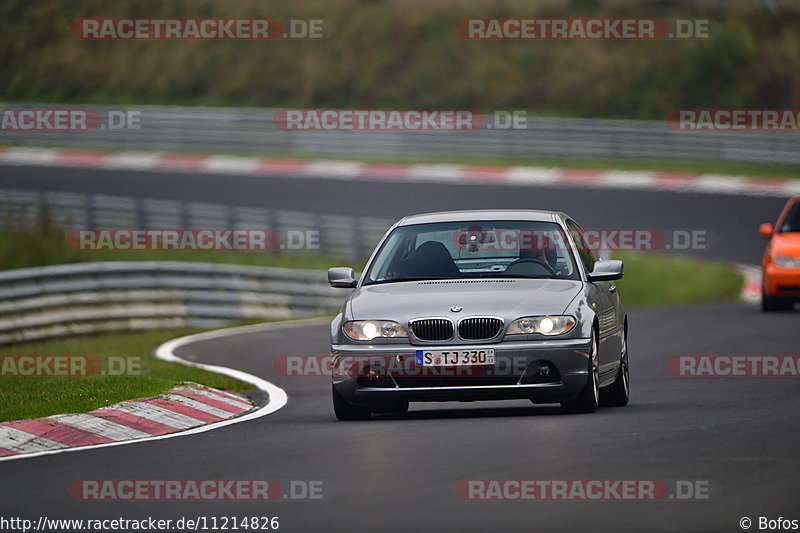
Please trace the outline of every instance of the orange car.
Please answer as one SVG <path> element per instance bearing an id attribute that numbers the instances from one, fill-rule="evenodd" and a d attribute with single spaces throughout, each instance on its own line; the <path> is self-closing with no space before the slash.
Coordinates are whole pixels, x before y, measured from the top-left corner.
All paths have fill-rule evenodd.
<path id="1" fill-rule="evenodd" d="M 795 302 L 800 302 L 800 195 L 790 199 L 779 216 L 775 227 L 768 223 L 761 224 L 759 231 L 762 236 L 769 239 L 769 243 L 765 251 L 762 262 L 763 279 L 762 296 L 762 311 L 792 311 Z"/>

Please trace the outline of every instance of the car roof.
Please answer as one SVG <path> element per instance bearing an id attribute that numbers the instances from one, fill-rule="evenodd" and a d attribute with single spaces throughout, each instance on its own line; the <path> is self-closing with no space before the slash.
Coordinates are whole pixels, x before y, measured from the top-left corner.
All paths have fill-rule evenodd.
<path id="1" fill-rule="evenodd" d="M 425 213 L 406 216 L 398 222 L 396 226 L 401 226 L 445 222 L 462 222 L 498 220 L 514 220 L 540 222 L 552 222 L 558 219 L 558 215 L 564 215 L 556 211 L 505 209 L 488 209 L 486 210 L 471 210 L 449 211 Z"/>

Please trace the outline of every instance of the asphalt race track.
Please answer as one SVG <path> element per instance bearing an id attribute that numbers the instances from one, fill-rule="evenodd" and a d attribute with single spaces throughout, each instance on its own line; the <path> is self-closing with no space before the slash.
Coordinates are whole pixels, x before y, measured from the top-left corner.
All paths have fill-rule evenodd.
<path id="1" fill-rule="evenodd" d="M 664 364 L 672 355 L 797 355 L 798 313 L 762 315 L 754 304 L 629 309 L 632 400 L 626 408 L 605 408 L 592 415 L 568 415 L 556 407 L 532 406 L 528 401 L 414 404 L 406 418 L 379 416 L 368 422 L 337 422 L 332 412 L 329 379 L 322 377 L 285 377 L 273 372 L 273 358 L 284 355 L 322 355 L 328 353 L 328 323 L 247 333 L 183 346 L 177 353 L 184 358 L 241 369 L 273 382 L 288 392 L 289 404 L 267 417 L 188 437 L 0 463 L 0 515 L 33 518 L 170 518 L 208 516 L 280 516 L 281 531 L 644 531 L 741 531 L 739 520 L 747 515 L 757 524 L 758 517 L 800 519 L 800 436 L 798 378 L 690 378 L 670 376 Z M 566 210 L 588 227 L 707 229 L 719 235 L 719 244 L 704 256 L 757 264 L 763 245 L 756 231 L 758 222 L 775 220 L 782 198 L 602 190 L 386 183 L 303 179 L 200 176 L 187 187 L 189 175 L 14 167 L 0 167 L 0 182 L 4 187 L 74 190 L 213 200 L 241 204 L 390 216 L 440 209 L 486 207 L 537 207 Z M 79 502 L 68 496 L 68 486 L 77 479 L 261 479 L 322 481 L 324 498 L 316 501 L 232 502 Z M 646 479 L 699 481 L 710 486 L 710 498 L 691 501 L 563 502 L 470 502 L 455 496 L 456 482 L 467 479 Z"/>
<path id="2" fill-rule="evenodd" d="M 800 426 L 795 422 L 800 405 L 795 378 L 681 378 L 668 375 L 663 364 L 669 355 L 708 354 L 743 355 L 796 353 L 796 315 L 766 316 L 749 305 L 709 305 L 635 310 L 631 314 L 632 403 L 624 408 L 605 408 L 592 415 L 563 415 L 559 408 L 516 402 L 414 404 L 406 420 L 380 416 L 368 422 L 337 422 L 331 410 L 329 381 L 323 377 L 279 377 L 271 370 L 274 356 L 324 354 L 326 350 L 326 324 L 242 335 L 186 346 L 177 352 L 184 357 L 231 366 L 265 377 L 288 391 L 289 404 L 270 416 L 195 436 L 8 462 L 4 463 L 0 500 L 5 515 L 82 518 L 279 515 L 282 531 L 487 531 L 575 531 L 590 528 L 594 531 L 627 531 L 735 531 L 742 516 L 790 517 L 798 513 L 797 495 L 800 490 Z M 210 503 L 78 502 L 69 497 L 67 488 L 75 479 L 235 479 L 322 480 L 324 489 L 322 501 L 228 502 Z M 472 502 L 459 500 L 453 491 L 457 480 L 474 479 L 673 479 L 709 481 L 711 499 L 697 501 L 575 502 Z"/>

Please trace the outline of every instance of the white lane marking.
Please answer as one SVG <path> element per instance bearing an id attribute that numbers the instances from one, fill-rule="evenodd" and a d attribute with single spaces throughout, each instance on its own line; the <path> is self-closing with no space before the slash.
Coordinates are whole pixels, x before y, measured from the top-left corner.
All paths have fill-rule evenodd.
<path id="1" fill-rule="evenodd" d="M 186 429 L 195 427 L 203 424 L 203 421 L 178 413 L 156 405 L 139 402 L 124 402 L 114 406 L 114 409 L 154 422 L 157 422 L 178 429 Z"/>
<path id="2" fill-rule="evenodd" d="M 442 181 L 454 181 L 458 182 L 465 174 L 463 165 L 431 164 L 430 165 L 420 164 L 416 165 L 410 165 L 406 170 L 406 178 L 413 181 L 435 182 Z"/>
<path id="3" fill-rule="evenodd" d="M 526 167 L 521 166 L 517 167 L 511 167 L 507 170 L 505 182 L 511 184 L 550 184 L 559 182 L 561 178 L 561 170 L 557 168 L 537 167 Z"/>
<path id="4" fill-rule="evenodd" d="M 190 387 L 182 386 L 180 387 L 176 387 L 171 390 L 176 391 L 186 391 L 217 401 L 222 402 L 237 408 L 249 409 L 252 405 L 244 399 L 240 400 L 227 396 L 216 393 L 212 391 L 195 387 Z"/>
<path id="5" fill-rule="evenodd" d="M 637 189 L 650 187 L 655 181 L 655 173 L 643 171 L 610 171 L 604 173 L 600 178 L 598 184 L 610 187 L 621 188 L 626 188 Z"/>
<path id="6" fill-rule="evenodd" d="M 61 150 L 51 149 L 28 148 L 12 147 L 7 150 L 3 157 L 3 162 L 13 164 L 25 165 L 29 164 L 34 165 L 51 165 L 56 161 L 57 157 Z"/>
<path id="7" fill-rule="evenodd" d="M 738 193 L 746 190 L 747 184 L 747 179 L 743 177 L 737 176 L 717 175 L 711 174 L 705 174 L 697 177 L 693 182 L 692 189 L 696 191 L 703 191 L 725 193 Z"/>
<path id="8" fill-rule="evenodd" d="M 171 394 L 167 393 L 160 396 L 164 399 L 213 415 L 225 419 L 235 415 L 233 413 L 216 408 L 202 402 L 177 394 Z"/>
<path id="9" fill-rule="evenodd" d="M 234 424 L 252 420 L 274 413 L 286 405 L 289 398 L 284 390 L 269 382 L 251 374 L 238 370 L 216 365 L 208 365 L 183 359 L 174 354 L 175 350 L 191 343 L 227 337 L 243 333 L 284 329 L 291 329 L 310 325 L 327 327 L 331 319 L 325 318 L 309 319 L 234 327 L 190 335 L 171 340 L 156 348 L 154 355 L 157 359 L 176 362 L 228 376 L 251 384 L 268 395 L 269 401 L 264 406 L 257 408 L 242 415 L 178 432 L 139 439 L 87 446 L 73 447 L 0 457 L 0 461 L 18 460 L 60 453 L 90 450 L 104 447 L 119 446 L 198 434 Z"/>
<path id="10" fill-rule="evenodd" d="M 239 174 L 251 174 L 257 172 L 261 160 L 257 158 L 250 158 L 230 156 L 211 156 L 203 163 L 202 171 L 208 173 Z"/>
<path id="11" fill-rule="evenodd" d="M 156 167 L 162 155 L 158 154 L 131 152 L 121 152 L 110 154 L 106 157 L 102 165 L 103 168 L 115 169 L 150 170 Z"/>
<path id="12" fill-rule="evenodd" d="M 45 418 L 73 426 L 87 432 L 105 437 L 115 441 L 119 441 L 129 439 L 137 439 L 149 437 L 150 435 L 141 431 L 101 418 L 85 414 L 66 414 L 64 415 L 56 415 Z"/>
<path id="13" fill-rule="evenodd" d="M 38 454 L 56 452 L 67 447 L 67 445 L 23 431 L 7 426 L 0 426 L 0 447 L 15 451 L 22 453 L 33 452 Z M 18 457 L 20 456 L 7 456 L 0 458 L 0 460 L 5 460 Z"/>
<path id="14" fill-rule="evenodd" d="M 795 179 L 793 180 L 787 180 L 787 183 L 782 187 L 783 191 L 787 196 L 791 196 L 800 195 L 800 179 Z"/>
<path id="15" fill-rule="evenodd" d="M 337 161 L 319 160 L 310 162 L 306 165 L 304 173 L 309 175 L 320 176 L 328 175 L 338 177 L 356 177 L 360 175 L 363 167 L 363 163 L 344 161 Z"/>

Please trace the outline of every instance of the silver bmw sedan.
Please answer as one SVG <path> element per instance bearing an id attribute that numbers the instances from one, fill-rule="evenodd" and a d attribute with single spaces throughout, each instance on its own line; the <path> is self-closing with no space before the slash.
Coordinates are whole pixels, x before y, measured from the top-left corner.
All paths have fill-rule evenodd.
<path id="1" fill-rule="evenodd" d="M 585 242 L 583 231 L 572 218 L 561 212 L 522 210 L 471 210 L 412 215 L 399 220 L 383 237 L 358 279 L 351 268 L 333 268 L 327 273 L 331 286 L 353 289 L 331 325 L 334 412 L 340 420 L 368 419 L 373 413 L 405 413 L 410 402 L 528 399 L 535 403 L 559 403 L 570 412 L 591 413 L 601 406 L 626 406 L 629 396 L 628 321 L 614 282 L 623 276 L 622 261 L 601 259 Z"/>

